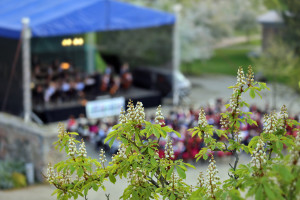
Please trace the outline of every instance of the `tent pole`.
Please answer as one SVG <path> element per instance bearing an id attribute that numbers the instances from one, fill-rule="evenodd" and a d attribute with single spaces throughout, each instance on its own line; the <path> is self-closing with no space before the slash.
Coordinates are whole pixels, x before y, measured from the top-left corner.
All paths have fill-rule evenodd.
<path id="1" fill-rule="evenodd" d="M 86 38 L 87 54 L 87 70 L 89 74 L 94 73 L 95 71 L 95 40 L 96 35 L 95 32 L 90 32 L 86 34 Z"/>
<path id="2" fill-rule="evenodd" d="M 24 120 L 26 122 L 30 122 L 31 120 L 32 103 L 31 100 L 31 90 L 30 86 L 31 80 L 31 66 L 30 68 L 31 58 L 30 59 L 31 50 L 30 46 L 31 32 L 29 26 L 29 22 L 30 22 L 29 18 L 22 18 L 23 29 L 22 36 L 22 59 L 23 79 L 23 100 Z"/>
<path id="3" fill-rule="evenodd" d="M 179 68 L 180 66 L 180 37 L 179 32 L 180 14 L 181 8 L 182 8 L 180 4 L 175 4 L 173 8 L 175 16 L 176 16 L 176 20 L 174 24 L 173 31 L 173 57 L 172 55 L 173 61 L 173 76 L 172 80 L 173 86 L 173 105 L 178 105 L 179 103 L 179 91 L 177 85 L 176 78 L 175 80 L 176 74 L 176 72 L 180 70 Z"/>

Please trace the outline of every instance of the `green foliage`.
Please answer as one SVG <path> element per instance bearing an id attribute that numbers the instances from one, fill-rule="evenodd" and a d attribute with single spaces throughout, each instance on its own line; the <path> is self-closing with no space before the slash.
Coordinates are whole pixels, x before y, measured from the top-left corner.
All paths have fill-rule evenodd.
<path id="1" fill-rule="evenodd" d="M 204 73 L 223 74 L 235 76 L 238 68 L 237 66 L 242 66 L 247 65 L 250 63 L 255 63 L 246 55 L 257 47 L 261 45 L 261 40 L 254 40 L 249 42 L 231 46 L 224 48 L 216 49 L 211 59 L 203 61 L 201 60 L 196 60 L 189 62 L 182 63 L 181 67 L 181 71 L 187 74 L 194 75 L 200 75 Z"/>
<path id="2" fill-rule="evenodd" d="M 12 178 L 13 182 L 15 188 L 24 187 L 27 185 L 26 178 L 26 176 L 20 173 L 15 172 L 12 174 Z"/>
<path id="3" fill-rule="evenodd" d="M 25 166 L 23 162 L 15 161 L 0 161 L 0 189 L 7 189 L 17 187 L 21 187 L 26 186 L 26 177 L 24 176 L 25 172 Z"/>
<path id="4" fill-rule="evenodd" d="M 194 166 L 181 160 L 175 160 L 169 133 L 176 133 L 180 138 L 180 134 L 164 124 L 160 108 L 158 107 L 155 120 L 155 124 L 145 121 L 144 107 L 139 101 L 135 107 L 130 101 L 126 114 L 123 110 L 120 115 L 120 124 L 115 125 L 105 140 L 111 146 L 114 140 L 119 140 L 121 145 L 117 154 L 112 157 L 112 161 L 106 166 L 104 152 L 101 151 L 99 161 L 86 156 L 85 143 L 77 141 L 71 136 L 77 133 L 67 133 L 61 125 L 59 139 L 55 144 L 58 149 L 66 151 L 67 159 L 54 165 L 54 168 L 49 164 L 47 180 L 57 188 L 53 194 L 57 194 L 57 199 L 76 199 L 81 196 L 86 198 L 89 190 L 105 189 L 104 182 L 109 181 L 117 185 L 117 177 L 128 179 L 128 185 L 120 199 L 127 199 L 229 199 L 238 200 L 251 197 L 257 199 L 297 199 L 300 194 L 300 181 L 299 177 L 300 169 L 299 163 L 300 153 L 300 144 L 299 123 L 288 118 L 285 105 L 279 113 L 272 112 L 264 118 L 264 128 L 261 134 L 252 138 L 247 146 L 240 142 L 240 124 L 258 125 L 251 118 L 251 112 L 244 112 L 241 108 L 249 105 L 241 99 L 245 93 L 253 98 L 265 89 L 269 89 L 265 83 L 255 82 L 252 68 L 249 66 L 246 76 L 242 68 L 238 69 L 237 83 L 231 87 L 233 91 L 230 101 L 226 106 L 227 110 L 221 114 L 221 121 L 222 129 L 217 129 L 207 123 L 204 109 L 200 110 L 198 125 L 190 130 L 193 137 L 199 137 L 203 139 L 206 146 L 196 155 L 197 160 L 210 158 L 210 163 L 205 175 L 201 172 L 196 186 L 190 186 L 185 183 L 187 168 Z M 215 151 L 231 152 L 235 158 L 234 163 L 230 163 L 229 178 L 221 182 L 218 173 L 214 159 L 210 154 Z M 251 154 L 252 158 L 250 163 L 243 165 L 238 165 L 240 151 Z M 160 138 L 165 138 L 167 142 L 165 146 L 165 155 L 162 159 L 158 155 Z M 287 135 L 287 128 L 295 128 L 298 133 L 296 138 Z M 226 139 L 219 141 L 212 137 L 215 134 Z M 289 153 L 284 153 L 284 145 Z"/>

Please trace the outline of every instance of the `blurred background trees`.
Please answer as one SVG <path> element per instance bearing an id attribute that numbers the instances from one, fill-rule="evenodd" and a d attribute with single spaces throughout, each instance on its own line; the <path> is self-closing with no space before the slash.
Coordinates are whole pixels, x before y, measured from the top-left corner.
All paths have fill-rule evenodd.
<path id="1" fill-rule="evenodd" d="M 245 34 L 248 36 L 252 33 L 258 30 L 258 23 L 256 23 L 256 17 L 265 10 L 262 1 L 254 1 L 234 0 L 230 1 L 212 0 L 136 0 L 123 0 L 138 5 L 151 7 L 157 9 L 173 12 L 173 4 L 180 3 L 183 7 L 181 14 L 180 32 L 181 36 L 182 62 L 190 62 L 196 59 L 207 60 L 213 56 L 215 44 L 224 38 L 228 38 L 240 33 Z"/>

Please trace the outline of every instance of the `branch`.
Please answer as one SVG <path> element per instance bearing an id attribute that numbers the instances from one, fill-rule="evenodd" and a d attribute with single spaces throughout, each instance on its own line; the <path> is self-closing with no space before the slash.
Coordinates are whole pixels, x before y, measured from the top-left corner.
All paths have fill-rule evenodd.
<path id="1" fill-rule="evenodd" d="M 272 159 L 271 158 L 272 153 L 273 149 L 272 147 L 269 152 L 268 160 Z"/>
<path id="2" fill-rule="evenodd" d="M 110 194 L 105 194 L 107 200 L 109 200 L 109 198 Z"/>
<path id="3" fill-rule="evenodd" d="M 151 178 L 152 177 L 147 176 L 147 177 L 149 180 L 148 181 L 150 182 L 158 188 L 159 188 L 159 187 L 158 183 Z"/>

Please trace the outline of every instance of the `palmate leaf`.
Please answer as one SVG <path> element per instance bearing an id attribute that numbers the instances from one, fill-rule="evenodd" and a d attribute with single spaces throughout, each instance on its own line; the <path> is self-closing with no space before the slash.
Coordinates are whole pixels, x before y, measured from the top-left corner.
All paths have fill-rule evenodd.
<path id="1" fill-rule="evenodd" d="M 184 170 L 184 168 L 183 170 L 180 166 L 176 166 L 176 169 L 178 174 L 180 178 L 185 179 L 186 178 L 186 174 Z"/>
<path id="2" fill-rule="evenodd" d="M 116 130 L 112 131 L 111 131 L 106 138 L 105 137 L 104 143 L 108 143 L 106 142 L 108 141 L 113 137 L 116 135 L 117 135 L 118 131 Z"/>
<path id="3" fill-rule="evenodd" d="M 249 92 L 250 97 L 253 99 L 255 98 L 255 92 L 254 88 L 251 88 Z"/>
<path id="4" fill-rule="evenodd" d="M 206 153 L 207 153 L 208 148 L 202 148 L 196 156 L 194 156 L 198 159 L 195 161 L 197 161 L 202 157 L 206 160 L 208 157 Z"/>

